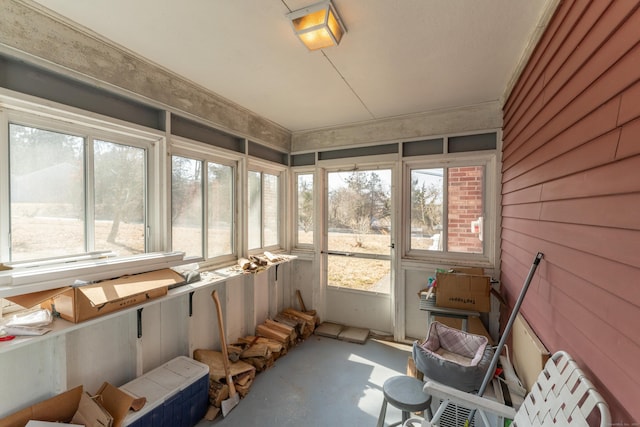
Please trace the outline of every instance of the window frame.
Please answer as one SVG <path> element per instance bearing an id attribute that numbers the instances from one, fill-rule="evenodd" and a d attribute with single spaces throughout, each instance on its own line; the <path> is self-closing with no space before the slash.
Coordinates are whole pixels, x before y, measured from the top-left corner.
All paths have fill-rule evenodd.
<path id="1" fill-rule="evenodd" d="M 460 264 L 479 265 L 487 267 L 493 267 L 495 262 L 496 233 L 497 227 L 497 199 L 498 195 L 497 184 L 497 154 L 495 150 L 462 153 L 412 157 L 403 159 L 403 185 L 404 189 L 403 200 L 403 229 L 404 235 L 403 258 L 410 260 L 430 261 L 440 264 Z M 411 195 L 412 191 L 411 176 L 411 171 L 417 169 L 431 169 L 440 168 L 444 169 L 443 184 L 443 226 L 448 228 L 448 168 L 467 167 L 470 166 L 484 166 L 483 199 L 483 253 L 470 253 L 416 249 L 411 249 Z M 443 234 L 443 240 L 447 239 L 446 230 Z"/>
<path id="2" fill-rule="evenodd" d="M 245 198 L 246 202 L 244 211 L 246 220 L 244 229 L 246 233 L 244 240 L 247 254 L 249 255 L 261 253 L 265 251 L 277 251 L 286 250 L 286 222 L 287 213 L 285 209 L 287 197 L 285 190 L 287 187 L 287 174 L 288 166 L 282 166 L 272 163 L 267 163 L 253 159 L 249 159 L 247 163 L 246 173 Z M 277 244 L 265 246 L 264 241 L 264 173 L 278 177 L 278 199 L 277 203 L 278 215 L 278 219 Z M 248 176 L 250 172 L 256 172 L 260 173 L 261 192 L 260 196 L 261 202 L 261 224 L 260 247 L 254 248 L 249 248 L 248 236 L 250 212 Z"/>
<path id="3" fill-rule="evenodd" d="M 0 150 L 3 154 L 0 161 L 0 229 L 8 231 L 0 234 L 0 262 L 10 262 L 11 252 L 10 188 L 11 186 L 9 150 L 9 124 L 34 128 L 83 138 L 84 147 L 82 160 L 84 164 L 83 186 L 85 211 L 84 217 L 85 225 L 84 238 L 85 252 L 68 256 L 81 256 L 95 252 L 95 237 L 94 233 L 95 215 L 95 184 L 94 155 L 94 141 L 102 141 L 137 148 L 144 150 L 144 231 L 144 254 L 156 250 L 154 243 L 158 241 L 158 236 L 150 234 L 158 228 L 158 218 L 150 214 L 150 206 L 158 203 L 155 194 L 157 194 L 156 176 L 158 172 L 153 160 L 157 155 L 157 150 L 164 140 L 163 133 L 156 131 L 150 131 L 137 125 L 120 122 L 114 119 L 102 119 L 83 111 L 70 108 L 60 109 L 42 105 L 34 105 L 21 100 L 0 97 Z M 20 260 L 37 262 L 39 258 Z"/>
<path id="4" fill-rule="evenodd" d="M 292 220 L 291 227 L 291 233 L 293 237 L 293 246 L 296 250 L 303 251 L 314 251 L 317 245 L 317 240 L 316 232 L 318 220 L 318 210 L 316 206 L 317 185 L 317 176 L 315 168 L 297 168 L 291 170 L 292 177 L 291 184 L 291 194 L 293 199 L 291 216 Z M 312 243 L 301 243 L 299 239 L 299 230 L 298 226 L 299 218 L 299 198 L 298 179 L 300 175 L 311 175 L 313 181 L 312 184 L 312 204 L 313 222 L 311 231 L 312 235 Z"/>
<path id="5" fill-rule="evenodd" d="M 172 199 L 172 160 L 174 155 L 184 157 L 206 163 L 213 163 L 231 167 L 233 175 L 232 180 L 233 207 L 232 230 L 232 253 L 212 257 L 208 257 L 208 214 L 207 210 L 208 194 L 206 186 L 208 182 L 204 166 L 202 170 L 202 202 L 203 215 L 202 222 L 203 228 L 202 232 L 203 238 L 202 243 L 203 257 L 184 257 L 196 261 L 200 261 L 199 266 L 205 268 L 226 265 L 238 259 L 241 249 L 239 244 L 241 231 L 239 226 L 240 222 L 238 216 L 240 199 L 238 195 L 239 181 L 241 166 L 241 156 L 216 148 L 214 153 L 212 147 L 206 144 L 180 137 L 172 136 L 169 145 L 169 152 L 167 163 L 167 231 L 168 247 L 172 249 L 172 225 L 171 221 Z"/>

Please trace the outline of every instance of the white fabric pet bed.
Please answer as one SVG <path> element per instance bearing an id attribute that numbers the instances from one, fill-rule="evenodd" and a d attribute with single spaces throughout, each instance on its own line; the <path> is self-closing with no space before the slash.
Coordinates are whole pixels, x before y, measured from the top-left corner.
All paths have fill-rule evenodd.
<path id="1" fill-rule="evenodd" d="M 488 344 L 488 339 L 484 336 L 472 334 L 450 327 L 438 322 L 432 322 L 426 340 L 421 345 L 417 340 L 413 345 L 413 358 L 417 369 L 430 379 L 466 392 L 473 392 L 479 389 L 489 366 L 493 355 L 493 350 Z"/>

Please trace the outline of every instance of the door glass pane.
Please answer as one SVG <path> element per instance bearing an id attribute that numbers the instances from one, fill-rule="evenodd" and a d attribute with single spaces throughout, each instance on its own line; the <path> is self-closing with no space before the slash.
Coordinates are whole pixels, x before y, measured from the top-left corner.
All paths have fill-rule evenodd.
<path id="1" fill-rule="evenodd" d="M 127 255 L 145 252 L 145 149 L 122 145 L 104 141 L 95 141 L 94 145 L 95 231 L 95 250 L 111 250 L 120 255 Z"/>
<path id="2" fill-rule="evenodd" d="M 74 254 L 85 253 L 84 164 L 84 138 L 13 124 L 9 124 L 10 180 L 11 260 L 16 261 Z"/>
<path id="3" fill-rule="evenodd" d="M 428 169 L 411 169 L 411 234 L 410 249 L 442 251 L 443 247 L 442 237 L 443 229 L 443 190 L 444 182 L 443 178 L 444 168 L 432 168 Z"/>
<path id="4" fill-rule="evenodd" d="M 261 248 L 262 234 L 262 224 L 261 179 L 261 172 L 249 171 L 248 174 L 248 230 L 248 245 L 249 249 Z"/>
<path id="5" fill-rule="evenodd" d="M 263 247 L 276 246 L 279 244 L 279 176 L 264 173 L 263 175 L 264 183 L 263 197 L 264 205 L 264 216 L 263 220 L 264 228 L 264 240 Z"/>
<path id="6" fill-rule="evenodd" d="M 299 174 L 297 177 L 297 219 L 298 224 L 297 229 L 297 243 L 303 245 L 313 245 L 314 242 L 313 237 L 314 222 L 313 221 L 314 215 L 313 192 L 313 174 Z"/>
<path id="7" fill-rule="evenodd" d="M 221 165 L 213 163 L 208 163 L 208 257 L 212 258 L 218 256 L 232 254 L 234 250 L 233 226 L 234 220 L 233 175 L 233 168 L 229 166 Z"/>
<path id="8" fill-rule="evenodd" d="M 202 161 L 176 156 L 172 156 L 172 191 L 171 195 L 172 215 L 172 249 L 176 251 L 184 251 L 186 256 L 203 257 L 203 208 L 202 185 Z"/>
<path id="9" fill-rule="evenodd" d="M 328 173 L 328 245 L 329 251 L 349 254 L 349 256 L 329 256 L 328 261 L 328 285 L 373 291 L 388 292 L 390 269 L 391 221 L 391 195 L 390 190 L 391 170 L 377 170 L 375 171 L 340 172 Z M 370 259 L 366 256 L 373 256 L 381 259 Z"/>
<path id="10" fill-rule="evenodd" d="M 472 253 L 483 253 L 483 204 L 484 166 L 465 166 L 465 167 L 448 168 L 448 228 L 447 247 L 449 252 Z"/>
<path id="11" fill-rule="evenodd" d="M 381 293 L 390 293 L 390 261 L 387 259 L 369 259 L 350 256 L 328 255 L 328 286 L 332 286 Z"/>

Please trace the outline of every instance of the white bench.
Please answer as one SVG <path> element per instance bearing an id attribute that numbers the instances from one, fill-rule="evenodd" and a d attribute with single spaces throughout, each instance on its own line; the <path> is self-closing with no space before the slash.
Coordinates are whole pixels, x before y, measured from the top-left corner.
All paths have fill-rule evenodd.
<path id="1" fill-rule="evenodd" d="M 442 402 L 431 421 L 418 417 L 411 418 L 404 423 L 403 427 L 427 427 L 439 425 L 439 420 L 448 404 L 453 404 L 476 411 L 476 415 L 481 417 L 485 426 L 490 426 L 485 412 L 493 413 L 506 419 L 514 420 L 512 426 L 547 426 L 551 425 L 568 426 L 588 426 L 587 420 L 593 412 L 599 412 L 599 426 L 611 426 L 610 413 L 606 402 L 570 356 L 565 351 L 559 351 L 550 358 L 517 412 L 513 408 L 485 398 L 430 381 L 425 382 L 423 390 Z"/>

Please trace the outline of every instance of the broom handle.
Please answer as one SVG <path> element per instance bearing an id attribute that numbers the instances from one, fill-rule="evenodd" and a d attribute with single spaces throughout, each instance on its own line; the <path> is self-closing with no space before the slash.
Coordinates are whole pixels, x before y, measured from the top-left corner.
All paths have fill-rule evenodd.
<path id="1" fill-rule="evenodd" d="M 535 272 L 540 262 L 543 257 L 543 253 L 538 252 L 534 260 L 524 284 L 519 296 L 515 304 L 494 354 L 489 367 L 477 395 L 482 396 L 486 390 L 487 386 L 494 375 L 500 355 L 504 346 L 523 301 Z M 475 414 L 475 409 L 470 412 L 465 425 L 469 425 Z"/>

